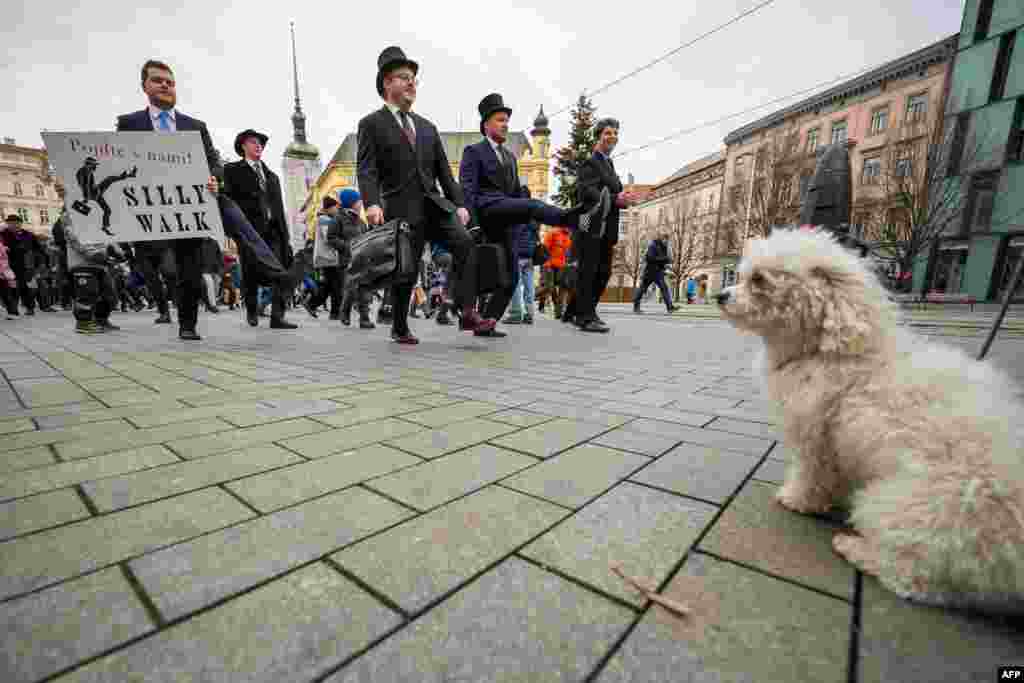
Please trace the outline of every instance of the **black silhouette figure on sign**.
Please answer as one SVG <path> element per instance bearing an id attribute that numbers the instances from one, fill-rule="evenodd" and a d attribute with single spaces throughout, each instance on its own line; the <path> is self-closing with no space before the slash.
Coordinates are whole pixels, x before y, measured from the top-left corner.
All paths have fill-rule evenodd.
<path id="1" fill-rule="evenodd" d="M 76 173 L 76 179 L 82 193 L 82 199 L 74 201 L 71 207 L 83 215 L 88 215 L 92 209 L 88 206 L 88 201 L 95 201 L 99 206 L 103 213 L 101 230 L 111 236 L 115 235 L 110 229 L 110 223 L 111 209 L 103 197 L 104 193 L 113 183 L 136 177 L 138 169 L 134 165 L 130 171 L 125 171 L 117 175 L 108 176 L 97 184 L 95 178 L 95 172 L 98 167 L 98 161 L 92 156 L 85 158 L 83 166 Z"/>

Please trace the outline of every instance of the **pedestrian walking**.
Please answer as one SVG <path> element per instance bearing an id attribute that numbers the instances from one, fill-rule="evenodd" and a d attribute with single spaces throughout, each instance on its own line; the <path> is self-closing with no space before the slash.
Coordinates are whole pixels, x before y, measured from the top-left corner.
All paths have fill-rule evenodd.
<path id="1" fill-rule="evenodd" d="M 316 227 L 313 259 L 314 267 L 318 268 L 321 274 L 321 285 L 317 293 L 307 301 L 306 308 L 315 318 L 315 310 L 330 299 L 329 320 L 340 320 L 343 286 L 343 275 L 340 268 L 341 252 L 346 248 L 344 242 L 338 237 L 340 231 L 335 229 L 331 238 L 331 227 L 337 228 L 338 217 L 341 207 L 335 197 L 327 196 L 323 200 Z"/>
<path id="2" fill-rule="evenodd" d="M 352 188 L 345 188 L 339 192 L 340 210 L 328 236 L 329 240 L 340 241 L 339 258 L 339 270 L 343 295 L 340 320 L 345 326 L 351 325 L 351 311 L 354 305 L 359 313 L 359 329 L 372 329 L 376 327 L 369 314 L 369 307 L 374 291 L 348 280 L 347 271 L 351 254 L 351 241 L 363 234 L 369 229 L 362 216 L 363 205 L 360 193 Z"/>
<path id="3" fill-rule="evenodd" d="M 515 252 L 516 266 L 518 274 L 518 281 L 508 309 L 508 314 L 504 322 L 508 324 L 533 324 L 534 290 L 534 255 L 539 243 L 539 226 L 535 221 L 531 221 L 520 230 Z"/>
<path id="4" fill-rule="evenodd" d="M 642 314 L 641 301 L 652 284 L 656 284 L 662 295 L 662 299 L 669 313 L 679 308 L 672 303 L 671 293 L 665 279 L 665 272 L 671 258 L 667 235 L 663 234 L 658 236 L 649 243 L 645 255 L 645 264 L 641 283 L 634 294 L 633 305 L 633 311 L 637 314 Z"/>
<path id="5" fill-rule="evenodd" d="M 567 259 L 572 243 L 572 238 L 568 230 L 562 227 L 556 227 L 547 231 L 544 236 L 542 242 L 548 254 L 548 260 L 542 265 L 541 278 L 541 287 L 537 294 L 539 310 L 543 312 L 548 298 L 552 301 L 553 312 L 555 319 L 560 319 L 563 315 L 563 308 L 567 291 L 563 282 L 564 270 L 567 264 Z"/>

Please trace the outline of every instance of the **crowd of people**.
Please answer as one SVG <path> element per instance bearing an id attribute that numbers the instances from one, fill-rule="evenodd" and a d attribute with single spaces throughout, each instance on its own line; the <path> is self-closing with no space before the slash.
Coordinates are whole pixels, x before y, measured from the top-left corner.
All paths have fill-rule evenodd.
<path id="1" fill-rule="evenodd" d="M 384 49 L 377 61 L 376 90 L 385 104 L 358 122 L 358 188 L 346 188 L 324 199 L 318 211 L 315 237 L 298 253 L 293 253 L 279 178 L 261 159 L 269 137 L 250 128 L 237 134 L 234 145 L 239 161 L 223 164 L 204 123 L 177 110 L 176 80 L 170 65 L 151 59 L 141 68 L 141 87 L 148 101 L 144 109 L 117 117 L 117 131 L 200 132 L 211 173 L 205 188 L 217 201 L 225 231 L 239 243 L 237 260 L 212 239 L 190 238 L 125 244 L 80 242 L 69 212 L 62 212 L 47 241 L 23 229 L 16 215 L 8 218 L 3 237 L 2 292 L 9 313 L 16 314 L 18 297 L 31 316 L 36 300 L 74 308 L 77 332 L 90 335 L 119 329 L 109 320 L 113 311 L 156 309 L 156 324 L 172 324 L 171 305 L 176 308 L 180 339 L 196 341 L 200 303 L 213 314 L 222 306 L 243 308 L 248 324 L 255 327 L 269 306 L 270 329 L 295 330 L 285 311 L 300 304 L 315 318 L 326 304 L 331 319 L 351 326 L 351 308 L 357 308 L 359 329 L 374 329 L 369 306 L 379 297 L 377 322 L 389 324 L 392 341 L 407 345 L 419 343 L 407 321 L 420 315 L 484 338 L 506 337 L 496 324 L 531 324 L 534 319 L 534 267 L 543 268 L 537 297 L 541 311 L 549 299 L 555 316 L 585 332 L 608 332 L 596 309 L 610 277 L 613 250 L 618 238 L 619 211 L 643 199 L 624 189 L 611 160 L 621 125 L 608 117 L 596 122 L 594 152 L 578 169 L 576 205 L 566 209 L 532 198 L 520 179 L 517 162 L 507 145 L 512 110 L 496 92 L 479 101 L 481 141 L 465 148 L 456 181 L 436 126 L 412 108 L 417 96 L 419 65 L 395 46 Z M 383 290 L 347 275 L 353 239 L 395 218 L 408 224 L 414 254 L 423 254 L 418 278 L 385 283 Z M 481 254 L 480 244 L 492 245 L 502 275 L 497 278 Z M 541 240 L 539 225 L 553 226 Z M 39 292 L 51 287 L 58 295 Z"/>

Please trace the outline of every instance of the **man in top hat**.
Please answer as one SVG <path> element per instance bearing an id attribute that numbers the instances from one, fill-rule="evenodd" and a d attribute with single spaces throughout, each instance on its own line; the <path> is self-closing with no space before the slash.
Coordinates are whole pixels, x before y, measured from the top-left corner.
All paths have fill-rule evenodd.
<path id="1" fill-rule="evenodd" d="M 485 317 L 500 319 L 516 288 L 518 270 L 511 267 L 515 262 L 515 246 L 519 233 L 531 222 L 582 230 L 597 225 L 608 211 L 610 201 L 607 193 L 598 192 L 585 212 L 583 203 L 567 210 L 530 197 L 529 192 L 520 182 L 517 161 L 507 146 L 511 109 L 506 107 L 500 94 L 492 93 L 483 98 L 477 107 L 481 117 L 480 130 L 486 139 L 465 148 L 460 165 L 460 180 L 468 205 L 476 214 L 489 239 L 505 247 L 506 261 L 513 270 L 510 288 L 496 293 L 490 299 Z M 485 336 L 505 336 L 499 332 L 493 332 Z"/>
<path id="2" fill-rule="evenodd" d="M 172 248 L 176 267 L 179 337 L 184 340 L 200 340 L 197 329 L 199 302 L 203 295 L 204 288 L 201 271 L 201 256 L 202 238 L 187 238 L 158 242 L 137 242 L 135 251 L 143 267 L 147 285 L 157 300 L 161 312 L 157 323 L 171 323 L 167 301 L 159 274 L 159 265 L 167 248 Z M 156 60 L 148 60 L 141 69 L 142 88 L 150 103 L 145 109 L 117 117 L 116 131 L 142 131 L 171 133 L 179 131 L 198 131 L 201 136 L 208 163 L 212 174 L 206 187 L 212 194 L 218 191 L 217 179 L 223 172 L 219 153 L 215 149 L 205 123 L 176 110 L 176 84 L 172 70 L 167 64 Z"/>
<path id="3" fill-rule="evenodd" d="M 597 315 L 596 308 L 610 278 L 614 247 L 618 240 L 620 210 L 641 201 L 639 195 L 625 191 L 611 160 L 611 154 L 618 142 L 619 122 L 611 118 L 604 118 L 595 123 L 595 144 L 592 156 L 580 167 L 577 178 L 578 196 L 584 203 L 597 201 L 600 195 L 609 194 L 613 199 L 611 208 L 602 224 L 575 236 L 573 248 L 578 258 L 579 269 L 575 300 L 566 311 L 566 317 L 574 314 L 574 322 L 580 330 L 587 332 L 606 332 L 610 330 Z"/>
<path id="4" fill-rule="evenodd" d="M 418 64 L 407 58 L 401 48 L 392 46 L 385 49 L 379 56 L 376 83 L 377 92 L 385 102 L 384 106 L 363 118 L 358 124 L 358 182 L 369 224 L 373 227 L 391 219 L 402 219 L 412 227 L 414 253 L 419 257 L 427 240 L 444 242 L 454 255 L 454 271 L 457 284 L 454 296 L 463 313 L 459 327 L 464 331 L 483 332 L 493 329 L 495 321 L 482 319 L 475 311 L 476 275 L 472 255 L 474 244 L 466 229 L 469 219 L 461 187 L 454 180 L 439 132 L 433 123 L 411 110 L 417 95 Z M 417 344 L 418 340 L 409 329 L 407 319 L 413 282 L 402 282 L 391 287 L 393 308 L 392 339 L 399 344 Z M 438 184 L 444 194 L 438 194 Z"/>
<path id="5" fill-rule="evenodd" d="M 247 128 L 236 136 L 234 148 L 242 160 L 224 165 L 224 194 L 235 202 L 263 240 L 285 268 L 291 267 L 293 259 L 280 183 L 277 175 L 260 159 L 269 136 Z M 259 320 L 258 285 L 271 285 L 272 305 L 270 323 L 271 329 L 294 329 L 298 326 L 284 319 L 287 290 L 279 283 L 273 283 L 261 277 L 254 263 L 242 252 L 241 257 L 244 298 L 249 326 L 257 327 Z"/>

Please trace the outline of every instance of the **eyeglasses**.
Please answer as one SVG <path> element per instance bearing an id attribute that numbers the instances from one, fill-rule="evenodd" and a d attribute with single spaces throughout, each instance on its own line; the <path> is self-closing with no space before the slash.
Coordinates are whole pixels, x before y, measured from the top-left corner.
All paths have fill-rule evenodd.
<path id="1" fill-rule="evenodd" d="M 393 74 L 392 77 L 400 80 L 407 84 L 410 83 L 418 87 L 422 82 L 421 80 L 412 74 L 401 73 L 399 74 Z"/>

